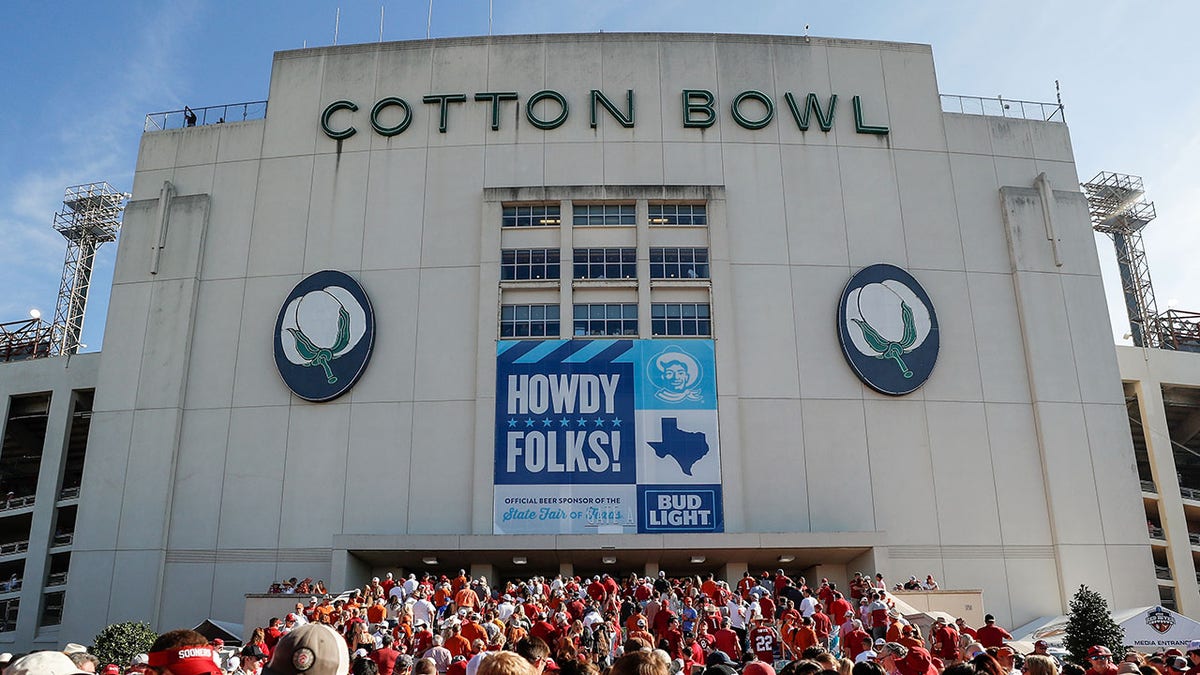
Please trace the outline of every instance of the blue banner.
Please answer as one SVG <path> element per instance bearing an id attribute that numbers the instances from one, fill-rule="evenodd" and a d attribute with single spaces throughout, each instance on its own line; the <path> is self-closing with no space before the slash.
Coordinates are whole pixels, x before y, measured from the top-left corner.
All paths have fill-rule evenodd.
<path id="1" fill-rule="evenodd" d="M 659 340 L 532 340 L 503 341 L 498 344 L 494 482 L 495 486 L 494 533 L 546 533 L 723 532 L 714 350 L 712 340 L 663 341 Z"/>

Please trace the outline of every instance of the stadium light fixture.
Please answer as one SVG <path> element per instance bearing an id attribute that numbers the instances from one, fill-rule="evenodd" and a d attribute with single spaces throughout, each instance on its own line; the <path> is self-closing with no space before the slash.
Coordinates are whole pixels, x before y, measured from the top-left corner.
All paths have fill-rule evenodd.
<path id="1" fill-rule="evenodd" d="M 438 561 L 437 557 L 430 556 L 422 558 L 422 562 L 427 565 L 437 565 Z"/>
<path id="2" fill-rule="evenodd" d="M 791 555 L 780 555 L 777 559 L 778 563 L 784 564 L 793 562 L 795 560 L 795 556 Z"/>

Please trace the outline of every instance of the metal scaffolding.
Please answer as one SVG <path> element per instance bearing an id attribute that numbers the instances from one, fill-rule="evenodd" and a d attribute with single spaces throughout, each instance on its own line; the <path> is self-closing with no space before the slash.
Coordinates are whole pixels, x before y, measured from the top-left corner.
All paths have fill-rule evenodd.
<path id="1" fill-rule="evenodd" d="M 130 194 L 118 191 L 105 181 L 68 187 L 65 192 L 63 209 L 54 215 L 54 227 L 67 241 L 67 249 L 53 324 L 52 355 L 66 355 L 76 353 L 78 349 L 96 252 L 103 243 L 115 241 L 120 225 L 121 215 Z"/>
<path id="2" fill-rule="evenodd" d="M 1144 193 L 1142 177 L 1103 171 L 1081 186 L 1088 202 L 1094 230 L 1108 235 L 1113 240 L 1130 327 L 1130 336 L 1136 346 L 1200 352 L 1200 315 L 1172 310 L 1162 314 L 1158 311 L 1142 238 L 1142 231 L 1156 216 L 1154 204 L 1141 198 Z"/>

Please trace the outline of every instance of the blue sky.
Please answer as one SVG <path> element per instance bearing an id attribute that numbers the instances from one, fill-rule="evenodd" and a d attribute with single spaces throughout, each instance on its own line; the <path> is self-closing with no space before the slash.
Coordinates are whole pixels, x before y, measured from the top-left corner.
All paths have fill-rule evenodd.
<path id="1" fill-rule="evenodd" d="M 493 0 L 493 33 L 668 31 L 802 34 L 808 23 L 812 35 L 932 43 L 941 92 L 1053 102 L 1055 79 L 1060 80 L 1081 179 L 1104 169 L 1142 175 L 1160 217 L 1147 229 L 1145 240 L 1160 308 L 1200 309 L 1200 92 L 1194 27 L 1200 24 L 1200 1 L 1170 0 L 1142 3 L 1069 0 L 804 2 L 799 0 L 762 0 L 749 4 L 695 0 Z M 66 0 L 54 3 L 7 3 L 0 31 L 0 97 L 6 104 L 0 118 L 0 289 L 0 322 L 25 318 L 32 307 L 53 314 L 65 245 L 50 225 L 66 186 L 102 179 L 129 191 L 145 114 L 156 111 L 266 99 L 273 51 L 332 44 L 336 9 L 341 8 L 338 44 L 378 41 L 381 4 L 385 9 L 384 40 L 425 38 L 428 2 L 318 0 L 139 2 Z M 488 0 L 434 0 L 431 29 L 434 38 L 488 33 Z M 83 339 L 90 352 L 100 347 L 116 245 L 109 244 L 99 256 Z M 1101 238 L 1099 244 L 1116 340 L 1127 330 L 1111 245 Z"/>

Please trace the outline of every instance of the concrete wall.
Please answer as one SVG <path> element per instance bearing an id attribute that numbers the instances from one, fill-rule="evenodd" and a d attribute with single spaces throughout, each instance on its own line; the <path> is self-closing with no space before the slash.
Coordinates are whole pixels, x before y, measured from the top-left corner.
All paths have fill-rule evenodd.
<path id="1" fill-rule="evenodd" d="M 74 499 L 60 499 L 71 427 L 76 403 L 73 391 L 91 389 L 96 386 L 100 355 L 94 353 L 0 364 L 0 434 L 8 418 L 11 398 L 20 395 L 50 393 L 50 404 L 33 505 L 28 512 L 31 516 L 28 551 L 10 557 L 25 560 L 20 593 L 20 608 L 15 629 L 0 634 L 0 649 L 14 652 L 32 649 L 55 649 L 74 639 L 63 632 L 64 639 L 60 639 L 60 626 L 41 626 L 42 612 L 46 599 L 44 587 L 50 568 L 49 556 L 56 527 L 56 508 L 80 502 Z M 70 546 L 55 546 L 54 553 L 72 552 L 69 575 L 85 573 Z M 4 515 L 9 516 L 23 513 L 15 510 Z M 95 434 L 95 416 L 91 432 Z M 64 590 L 56 586 L 53 591 Z"/>
<path id="2" fill-rule="evenodd" d="M 884 574 L 932 573 L 948 588 L 980 588 L 1004 624 L 1060 613 L 1076 584 L 1087 581 L 1120 606 L 1153 602 L 1154 585 L 1137 498 L 1121 396 L 1094 248 L 1065 125 L 942 114 L 929 46 L 793 37 L 603 34 L 482 38 L 348 46 L 278 53 L 273 67 L 268 118 L 260 121 L 148 133 L 143 139 L 114 282 L 97 403 L 100 463 L 89 466 L 79 554 L 89 573 L 73 576 L 68 608 L 80 634 L 118 618 L 151 618 L 162 628 L 241 616 L 242 597 L 281 577 L 330 577 L 333 535 L 490 534 L 492 414 L 499 227 L 485 189 L 554 186 L 719 186 L 709 229 L 727 529 L 732 532 L 885 532 L 887 542 L 868 557 Z M 378 338 L 373 362 L 353 391 L 333 403 L 309 404 L 289 394 L 271 362 L 271 331 L 282 298 L 304 275 L 331 267 L 359 279 L 378 310 Z M 880 395 L 860 383 L 843 361 L 832 326 L 838 297 L 852 272 L 877 261 L 903 266 L 924 285 L 940 315 L 942 348 L 938 366 L 924 388 L 900 399 Z M 832 130 L 799 131 L 782 99 L 784 91 L 840 95 Z M 494 132 L 487 103 L 453 104 L 445 134 L 425 93 L 519 91 Z M 558 130 L 537 130 L 524 117 L 525 98 L 544 87 L 564 92 L 572 114 Z M 756 132 L 733 123 L 728 107 L 736 93 L 755 88 L 776 100 L 776 120 Z M 625 129 L 603 113 L 595 129 L 588 124 L 587 91 L 595 87 L 613 98 L 635 89 L 636 125 Z M 400 95 L 414 108 L 411 127 L 390 139 L 372 132 L 367 118 L 375 100 Z M 680 91 L 707 87 L 717 96 L 718 123 L 704 130 L 681 125 Z M 359 105 L 331 121 L 359 132 L 338 142 L 322 134 L 317 117 L 339 98 Z M 867 123 L 891 127 L 888 135 L 856 133 L 851 96 L 862 96 Z M 164 222 L 167 240 L 159 273 L 150 274 L 152 255 Z M 1050 190 L 1033 189 L 1044 172 Z M 166 205 L 164 180 L 177 195 Z"/>

